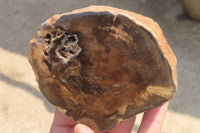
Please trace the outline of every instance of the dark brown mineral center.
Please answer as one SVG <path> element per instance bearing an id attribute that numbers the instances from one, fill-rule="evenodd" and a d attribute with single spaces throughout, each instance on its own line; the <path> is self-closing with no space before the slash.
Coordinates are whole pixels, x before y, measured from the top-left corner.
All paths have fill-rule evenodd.
<path id="1" fill-rule="evenodd" d="M 60 108 L 68 116 L 79 123 L 85 124 L 95 130 L 107 131 L 117 126 L 120 121 L 131 117 L 137 114 L 161 105 L 170 99 L 174 94 L 176 90 L 176 59 L 172 51 L 164 37 L 160 28 L 157 24 L 150 19 L 137 14 L 115 8 L 99 6 L 92 6 L 87 8 L 77 10 L 72 12 L 54 16 L 49 19 L 40 26 L 37 31 L 37 35 L 30 42 L 29 59 L 34 71 L 40 88 L 42 92 L 49 101 Z"/>

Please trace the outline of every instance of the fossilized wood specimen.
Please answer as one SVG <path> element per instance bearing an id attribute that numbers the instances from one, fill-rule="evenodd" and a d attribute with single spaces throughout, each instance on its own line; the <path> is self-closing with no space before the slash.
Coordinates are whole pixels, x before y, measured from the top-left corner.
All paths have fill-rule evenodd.
<path id="1" fill-rule="evenodd" d="M 122 120 L 127 119 L 139 113 L 163 104 L 173 96 L 176 90 L 176 59 L 172 51 L 164 37 L 160 28 L 157 24 L 150 19 L 137 14 L 115 8 L 99 6 L 93 6 L 86 8 L 77 10 L 72 12 L 54 16 L 49 19 L 40 26 L 37 31 L 37 35 L 30 41 L 29 59 L 35 73 L 40 89 L 47 99 L 53 104 L 57 106 L 70 117 L 76 121 L 90 126 L 92 129 L 105 131 L 114 128 Z"/>

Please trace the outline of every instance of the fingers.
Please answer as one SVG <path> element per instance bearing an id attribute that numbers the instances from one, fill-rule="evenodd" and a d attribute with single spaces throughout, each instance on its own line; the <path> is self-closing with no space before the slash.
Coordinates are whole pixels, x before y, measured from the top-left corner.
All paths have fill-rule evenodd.
<path id="1" fill-rule="evenodd" d="M 56 108 L 54 120 L 54 123 L 57 125 L 68 126 L 72 127 L 77 123 L 75 122 L 71 119 L 61 112 Z"/>
<path id="2" fill-rule="evenodd" d="M 77 124 L 74 128 L 74 133 L 94 133 L 90 128 L 82 124 Z"/>
<path id="3" fill-rule="evenodd" d="M 52 127 L 50 131 L 50 133 L 74 133 L 74 129 L 69 127 L 68 127 L 54 126 L 56 127 Z"/>
<path id="4" fill-rule="evenodd" d="M 140 126 L 138 130 L 138 133 L 160 133 L 161 128 L 163 124 L 165 116 L 168 106 L 168 102 L 163 105 L 154 109 L 148 111 L 144 113 L 144 115 Z"/>
<path id="5" fill-rule="evenodd" d="M 57 109 L 56 109 L 54 118 L 53 123 L 50 130 L 50 133 L 74 133 L 74 127 L 76 123 L 68 117 L 62 113 Z"/>
<path id="6" fill-rule="evenodd" d="M 66 116 L 57 109 L 56 109 L 53 123 L 51 127 L 50 133 L 94 133 L 90 128 L 82 124 L 77 124 L 72 120 Z M 108 133 L 131 133 L 135 120 L 135 117 L 121 122 L 118 127 L 117 127 Z"/>
<path id="7" fill-rule="evenodd" d="M 132 118 L 121 122 L 120 122 L 119 126 L 112 130 L 110 133 L 131 133 L 135 120 L 135 117 Z"/>
<path id="8" fill-rule="evenodd" d="M 90 128 L 82 124 L 78 124 L 68 117 L 61 112 L 57 109 L 56 109 L 53 123 L 51 127 L 50 133 L 94 133 Z"/>
<path id="9" fill-rule="evenodd" d="M 135 120 L 135 117 L 121 122 L 120 122 L 119 126 L 112 130 L 113 131 L 105 132 L 94 132 L 97 133 L 131 133 Z M 77 124 L 75 127 L 74 131 L 76 131 L 73 133 L 94 133 L 90 128 L 86 126 L 81 124 Z"/>

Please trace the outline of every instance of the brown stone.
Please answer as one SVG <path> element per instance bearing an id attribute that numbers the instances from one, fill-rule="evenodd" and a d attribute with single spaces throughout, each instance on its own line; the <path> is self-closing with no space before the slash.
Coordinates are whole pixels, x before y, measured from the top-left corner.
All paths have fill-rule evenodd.
<path id="1" fill-rule="evenodd" d="M 60 110 L 77 122 L 85 124 L 95 130 L 107 131 L 117 126 L 120 121 L 127 119 L 141 112 L 154 108 L 163 104 L 167 101 L 174 95 L 177 86 L 176 73 L 176 58 L 165 38 L 159 26 L 152 20 L 146 17 L 127 11 L 110 7 L 98 6 L 92 6 L 81 9 L 68 13 L 55 15 L 38 27 L 37 34 L 30 42 L 29 59 L 35 73 L 38 84 L 41 91 L 50 102 L 60 108 Z"/>

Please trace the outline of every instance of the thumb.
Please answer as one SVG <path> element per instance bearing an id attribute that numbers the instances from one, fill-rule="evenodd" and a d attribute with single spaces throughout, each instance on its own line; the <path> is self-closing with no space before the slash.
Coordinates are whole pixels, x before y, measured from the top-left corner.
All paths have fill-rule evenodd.
<path id="1" fill-rule="evenodd" d="M 94 133 L 88 126 L 81 124 L 77 124 L 74 128 L 74 133 Z"/>

